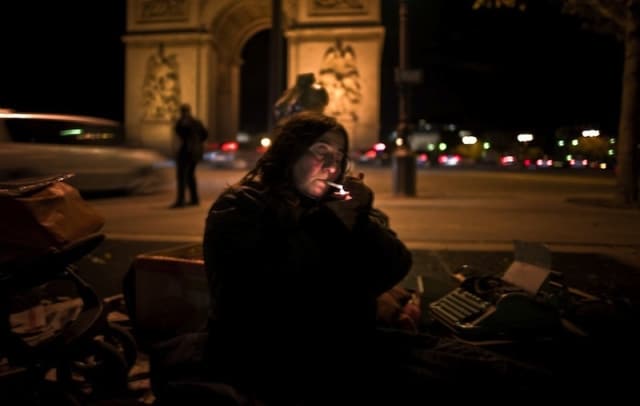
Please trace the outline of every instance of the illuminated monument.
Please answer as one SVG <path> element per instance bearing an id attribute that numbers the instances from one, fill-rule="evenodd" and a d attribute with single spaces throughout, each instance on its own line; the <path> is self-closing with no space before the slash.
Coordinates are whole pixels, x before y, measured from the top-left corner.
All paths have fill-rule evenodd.
<path id="1" fill-rule="evenodd" d="M 125 124 L 128 134 L 141 144 L 168 153 L 171 148 L 171 124 L 181 103 L 189 103 L 210 129 L 211 136 L 216 140 L 232 139 L 238 131 L 239 121 L 241 56 L 243 47 L 253 35 L 271 27 L 271 0 L 127 0 L 127 32 L 123 39 L 126 47 L 125 95 Z M 380 70 L 384 29 L 380 23 L 380 0 L 283 0 L 282 18 L 287 47 L 287 87 L 293 86 L 299 74 L 311 72 L 329 93 L 329 101 L 324 113 L 336 116 L 349 130 L 355 147 L 368 147 L 379 139 Z"/>

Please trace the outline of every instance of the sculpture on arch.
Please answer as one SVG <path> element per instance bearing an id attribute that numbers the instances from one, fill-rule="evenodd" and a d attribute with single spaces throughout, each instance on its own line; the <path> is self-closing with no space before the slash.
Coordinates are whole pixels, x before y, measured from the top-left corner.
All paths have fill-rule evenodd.
<path id="1" fill-rule="evenodd" d="M 331 46 L 325 51 L 321 68 L 320 69 L 320 82 L 329 94 L 329 102 L 327 108 L 327 114 L 338 117 L 347 116 L 353 121 L 358 121 L 358 115 L 356 109 L 361 100 L 360 74 L 356 62 L 356 55 L 352 46 L 348 45 L 344 45 L 342 39 L 336 39 L 335 44 Z"/>
<path id="2" fill-rule="evenodd" d="M 276 122 L 296 112 L 304 110 L 309 110 L 323 112 L 328 103 L 329 99 L 328 93 L 320 84 L 315 82 L 315 75 L 312 73 L 302 73 L 297 76 L 295 85 L 285 91 L 281 97 L 276 102 L 274 108 L 274 113 Z"/>
<path id="3" fill-rule="evenodd" d="M 150 55 L 147 61 L 143 87 L 144 119 L 151 120 L 173 120 L 177 115 L 181 101 L 179 75 L 179 68 L 176 54 L 165 56 L 164 47 L 160 45 L 157 53 Z"/>

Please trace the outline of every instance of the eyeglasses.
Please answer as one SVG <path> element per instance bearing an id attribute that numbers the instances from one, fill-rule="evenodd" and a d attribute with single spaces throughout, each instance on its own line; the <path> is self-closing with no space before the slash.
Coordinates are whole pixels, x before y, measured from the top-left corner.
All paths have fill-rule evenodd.
<path id="1" fill-rule="evenodd" d="M 332 167 L 340 168 L 342 164 L 344 157 L 343 153 L 333 148 L 329 145 L 325 143 L 319 142 L 312 145 L 308 150 L 317 160 L 323 162 L 323 167 Z"/>

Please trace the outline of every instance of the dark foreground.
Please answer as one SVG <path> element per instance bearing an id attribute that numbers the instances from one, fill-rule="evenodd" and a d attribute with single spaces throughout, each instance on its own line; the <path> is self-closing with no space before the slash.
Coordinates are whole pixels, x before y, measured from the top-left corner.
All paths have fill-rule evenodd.
<path id="1" fill-rule="evenodd" d="M 552 268 L 560 273 L 566 286 L 597 298 L 584 306 L 568 308 L 566 315 L 576 329 L 520 337 L 516 340 L 474 340 L 474 345 L 481 345 L 497 352 L 553 371 L 563 389 L 561 395 L 581 400 L 594 396 L 605 396 L 609 399 L 622 398 L 631 394 L 634 388 L 635 369 L 640 359 L 637 347 L 640 298 L 640 270 L 604 255 L 579 253 L 552 253 Z M 423 315 L 421 329 L 435 335 L 452 336 L 452 332 L 431 317 L 428 308 L 430 302 L 438 299 L 460 285 L 452 275 L 467 266 L 463 271 L 484 275 L 501 275 L 514 259 L 514 252 L 491 251 L 414 250 L 414 267 L 404 283 L 408 288 L 416 288 L 416 276 L 421 276 L 424 288 L 422 304 Z M 101 297 L 111 297 L 122 293 L 122 278 L 137 254 L 182 246 L 184 242 L 154 242 L 111 240 L 107 239 L 90 255 L 78 263 L 81 275 L 93 286 Z M 139 352 L 138 361 L 130 375 L 130 392 L 110 399 L 105 396 L 91 400 L 91 404 L 151 404 L 153 400 L 148 381 L 148 365 L 146 354 Z M 126 315 L 118 322 L 129 327 Z M 118 313 L 126 312 L 126 307 L 118 307 Z"/>

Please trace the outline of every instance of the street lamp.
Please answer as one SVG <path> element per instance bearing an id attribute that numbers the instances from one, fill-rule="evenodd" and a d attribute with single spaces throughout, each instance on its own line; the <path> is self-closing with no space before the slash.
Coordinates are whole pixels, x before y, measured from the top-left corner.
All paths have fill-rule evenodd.
<path id="1" fill-rule="evenodd" d="M 418 82 L 421 71 L 408 71 L 407 40 L 407 36 L 408 32 L 407 27 L 408 7 L 407 0 L 399 0 L 399 63 L 396 72 L 396 80 L 398 87 L 398 109 L 399 119 L 396 131 L 396 144 L 392 156 L 392 190 L 394 195 L 415 196 L 416 192 L 416 158 L 408 142 L 409 129 L 408 110 L 408 97 L 407 88 L 409 84 Z"/>

